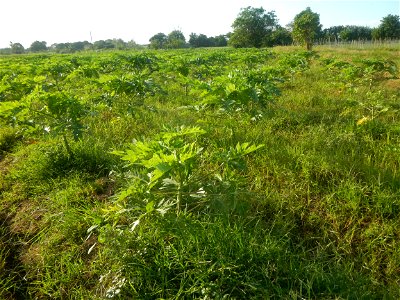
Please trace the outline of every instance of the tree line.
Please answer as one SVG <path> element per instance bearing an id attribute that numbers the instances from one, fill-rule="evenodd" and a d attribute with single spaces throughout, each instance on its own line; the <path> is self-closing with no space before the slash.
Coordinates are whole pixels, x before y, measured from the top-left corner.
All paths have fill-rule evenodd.
<path id="1" fill-rule="evenodd" d="M 91 43 L 87 41 L 83 41 L 63 43 L 57 43 L 47 46 L 47 41 L 35 41 L 31 44 L 29 48 L 25 49 L 21 43 L 15 43 L 11 42 L 9 48 L 0 49 L 0 54 L 21 54 L 27 52 L 35 53 L 48 51 L 52 52 L 61 53 L 72 53 L 80 51 L 91 50 L 115 49 L 120 50 L 143 48 L 144 46 L 139 45 L 133 41 L 126 42 L 121 39 L 109 39 L 105 40 L 101 40 Z"/>
<path id="2" fill-rule="evenodd" d="M 163 33 L 159 33 L 150 38 L 150 42 L 149 47 L 155 49 L 162 49 L 192 47 L 208 47 L 231 46 L 236 48 L 249 47 L 269 47 L 283 45 L 290 45 L 294 43 L 303 44 L 310 50 L 315 41 L 330 42 L 334 41 L 338 42 L 342 41 L 400 39 L 400 17 L 397 15 L 389 15 L 383 18 L 380 25 L 376 28 L 372 28 L 364 26 L 349 25 L 345 26 L 335 26 L 323 29 L 320 23 L 319 14 L 315 13 L 308 7 L 304 10 L 295 16 L 294 20 L 284 28 L 279 24 L 278 19 L 274 11 L 267 12 L 262 8 L 247 7 L 242 9 L 232 24 L 233 32 L 227 34 L 209 38 L 205 35 L 192 33 L 190 36 L 189 43 L 186 43 L 185 37 L 181 31 L 176 30 L 167 35 Z"/>
<path id="3" fill-rule="evenodd" d="M 295 16 L 293 21 L 285 27 L 280 26 L 274 11 L 267 12 L 262 8 L 247 7 L 242 9 L 232 25 L 233 31 L 230 37 L 228 44 L 234 47 L 265 47 L 281 45 L 289 45 L 294 43 L 303 44 L 310 50 L 316 41 L 329 42 L 335 41 L 372 40 L 400 39 L 400 16 L 390 14 L 382 19 L 380 25 L 375 28 L 351 25 L 345 26 L 335 26 L 323 29 L 320 23 L 319 14 L 315 13 L 308 7 Z"/>
<path id="4" fill-rule="evenodd" d="M 278 19 L 274 11 L 267 12 L 262 8 L 249 7 L 242 8 L 232 25 L 233 32 L 210 37 L 204 34 L 191 33 L 187 42 L 182 30 L 174 30 L 168 34 L 158 33 L 150 38 L 147 47 L 153 49 L 174 49 L 191 47 L 195 48 L 204 47 L 220 47 L 231 46 L 236 48 L 251 47 L 269 47 L 296 43 L 305 45 L 309 51 L 316 41 L 329 42 L 335 42 L 361 40 L 367 41 L 374 40 L 400 39 L 400 16 L 390 14 L 383 18 L 379 26 L 375 28 L 364 26 L 349 25 L 345 26 L 333 26 L 322 30 L 318 14 L 312 11 L 309 7 L 297 14 L 292 22 L 284 27 L 279 24 Z M 143 48 L 147 46 L 139 45 L 133 41 L 126 42 L 121 39 L 100 40 L 92 43 L 87 41 L 67 43 L 56 43 L 48 47 L 46 41 L 35 41 L 26 50 L 21 43 L 10 43 L 10 48 L 0 49 L 0 54 L 20 54 L 26 52 L 37 52 L 50 51 L 58 53 L 71 53 L 79 51 L 88 50 L 119 49 L 118 50 Z"/>
<path id="5" fill-rule="evenodd" d="M 188 42 L 187 42 L 185 37 L 181 30 L 174 30 L 167 35 L 161 32 L 151 37 L 149 41 L 151 43 L 147 46 L 152 49 L 172 49 L 190 47 L 196 48 L 201 47 L 223 47 L 228 45 L 228 35 L 220 35 L 213 37 L 209 37 L 205 34 L 201 34 L 191 33 Z"/>

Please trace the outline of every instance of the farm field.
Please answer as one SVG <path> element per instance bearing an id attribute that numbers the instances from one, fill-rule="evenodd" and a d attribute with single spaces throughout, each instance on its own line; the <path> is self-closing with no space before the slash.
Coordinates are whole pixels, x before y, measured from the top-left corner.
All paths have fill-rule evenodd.
<path id="1" fill-rule="evenodd" d="M 83 53 L 63 55 L 39 54 L 0 57 L 0 299 L 310 299 L 400 299 L 400 83 L 399 77 L 400 53 L 398 47 L 375 49 L 335 49 L 319 46 L 311 53 L 296 47 L 279 47 L 271 49 L 217 49 Z"/>

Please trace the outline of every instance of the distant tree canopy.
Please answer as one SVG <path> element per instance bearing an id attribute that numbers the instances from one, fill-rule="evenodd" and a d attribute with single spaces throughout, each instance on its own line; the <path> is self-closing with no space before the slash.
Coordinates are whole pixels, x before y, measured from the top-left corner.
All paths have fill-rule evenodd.
<path id="1" fill-rule="evenodd" d="M 271 34 L 267 40 L 267 46 L 280 46 L 289 45 L 293 43 L 292 33 L 286 28 L 282 27 L 283 26 L 278 25 L 274 31 Z"/>
<path id="2" fill-rule="evenodd" d="M 163 33 L 159 33 L 151 37 L 149 40 L 150 41 L 149 48 L 154 49 L 175 49 L 182 48 L 186 47 L 186 39 L 183 33 L 179 30 L 174 30 L 168 34 L 168 36 Z"/>
<path id="3" fill-rule="evenodd" d="M 97 50 L 104 49 L 111 49 L 115 48 L 115 44 L 111 41 L 113 40 L 107 39 L 109 40 L 103 40 L 95 41 L 93 44 L 93 49 Z"/>
<path id="4" fill-rule="evenodd" d="M 12 55 L 13 54 L 21 54 L 25 52 L 25 50 L 22 44 L 18 43 L 12 43 L 11 41 L 10 46 Z"/>
<path id="5" fill-rule="evenodd" d="M 228 44 L 228 36 L 226 35 L 217 35 L 219 36 L 211 37 L 209 38 L 212 40 L 213 40 L 215 47 L 226 47 Z"/>
<path id="6" fill-rule="evenodd" d="M 320 23 L 319 14 L 312 12 L 308 6 L 307 8 L 295 16 L 293 23 L 293 30 L 292 32 L 294 40 L 298 42 L 303 45 L 306 45 L 307 50 L 312 50 L 313 43 L 317 36 L 320 35 L 322 25 Z"/>
<path id="7" fill-rule="evenodd" d="M 381 20 L 381 24 L 375 30 L 374 29 L 372 34 L 374 39 L 399 39 L 400 37 L 400 19 L 399 15 L 393 15 L 389 14 L 389 15 L 385 17 Z"/>
<path id="8" fill-rule="evenodd" d="M 189 39 L 189 43 L 191 46 L 196 48 L 201 47 L 209 47 L 212 45 L 210 40 L 206 35 L 202 34 L 196 35 L 198 34 L 192 33 L 191 32 Z"/>
<path id="9" fill-rule="evenodd" d="M 89 49 L 91 49 L 93 45 L 87 41 L 78 41 L 80 42 L 66 43 L 58 43 L 51 45 L 49 49 L 58 53 L 72 53 Z"/>
<path id="10" fill-rule="evenodd" d="M 167 48 L 171 49 L 175 49 L 184 48 L 186 45 L 186 39 L 182 31 L 178 30 L 174 30 L 168 34 L 167 41 L 166 46 L 167 44 Z"/>
<path id="11" fill-rule="evenodd" d="M 345 26 L 339 25 L 341 26 L 334 26 L 327 28 L 323 29 L 322 34 L 322 38 L 328 40 L 332 41 L 336 41 L 340 40 L 340 33 L 344 30 Z"/>
<path id="12" fill-rule="evenodd" d="M 335 26 L 327 28 L 323 30 L 321 38 L 328 41 L 342 41 L 363 40 L 372 40 L 372 31 L 373 31 L 370 27 L 362 26 L 349 25 L 347 26 Z"/>
<path id="13" fill-rule="evenodd" d="M 121 39 L 108 39 L 106 40 L 100 40 L 93 43 L 93 44 L 87 41 L 82 41 L 70 43 L 56 43 L 50 46 L 49 50 L 59 53 L 72 53 L 80 51 L 90 50 L 92 49 L 97 50 L 118 49 L 116 50 L 135 49 L 142 47 L 136 43 L 132 40 L 128 42 L 126 42 Z"/>
<path id="14" fill-rule="evenodd" d="M 37 52 L 46 51 L 47 49 L 47 43 L 44 41 L 34 41 L 31 45 L 29 49 L 32 52 Z"/>
<path id="15" fill-rule="evenodd" d="M 189 45 L 194 48 L 205 47 L 222 47 L 227 46 L 228 43 L 227 38 L 225 35 L 221 35 L 214 37 L 207 37 L 206 35 L 202 34 L 196 35 L 198 34 L 192 33 L 190 36 L 189 41 Z"/>
<path id="16" fill-rule="evenodd" d="M 71 43 L 68 45 L 72 52 L 82 51 L 88 49 L 90 49 L 92 46 L 92 44 L 87 41 L 78 41 L 80 42 L 75 42 Z"/>
<path id="17" fill-rule="evenodd" d="M 232 25 L 233 31 L 228 44 L 236 48 L 249 47 L 255 47 L 257 48 L 269 45 L 272 32 L 278 28 L 278 21 L 274 11 L 266 12 L 262 7 L 258 8 L 249 7 L 245 8 L 242 8 L 239 14 Z"/>
<path id="18" fill-rule="evenodd" d="M 153 49 L 164 49 L 166 46 L 167 40 L 167 36 L 163 33 L 159 33 L 157 34 L 156 34 L 149 39 L 150 43 L 149 47 Z"/>
<path id="19" fill-rule="evenodd" d="M 345 26 L 343 30 L 339 33 L 339 38 L 344 41 L 361 40 L 371 40 L 372 38 L 372 29 L 368 27 L 362 26 L 356 26 L 352 25 L 354 26 Z"/>

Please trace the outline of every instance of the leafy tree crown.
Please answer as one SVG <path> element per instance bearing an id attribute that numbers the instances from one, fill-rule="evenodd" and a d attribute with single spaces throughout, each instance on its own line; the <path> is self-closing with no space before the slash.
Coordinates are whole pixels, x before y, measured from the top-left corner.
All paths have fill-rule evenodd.
<path id="1" fill-rule="evenodd" d="M 312 45 L 315 38 L 320 31 L 322 27 L 320 23 L 319 14 L 312 12 L 308 6 L 307 8 L 295 16 L 293 24 L 293 39 L 301 44 L 306 45 L 308 50 L 311 50 Z"/>
<path id="2" fill-rule="evenodd" d="M 278 25 L 278 20 L 276 16 L 274 11 L 266 12 L 262 7 L 258 8 L 254 8 L 249 6 L 249 7 L 241 9 L 241 11 L 238 16 L 235 20 L 232 26 L 233 30 L 234 30 L 230 39 L 230 44 L 235 47 L 260 47 L 265 46 L 265 41 L 266 39 Z"/>

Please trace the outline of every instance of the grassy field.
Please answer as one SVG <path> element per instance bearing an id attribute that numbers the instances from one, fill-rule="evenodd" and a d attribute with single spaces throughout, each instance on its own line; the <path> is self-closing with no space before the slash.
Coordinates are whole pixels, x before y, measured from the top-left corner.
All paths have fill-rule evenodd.
<path id="1" fill-rule="evenodd" d="M 294 47 L 267 49 L 227 49 L 86 53 L 70 55 L 27 55 L 0 57 L 0 299 L 6 299 L 307 299 L 400 299 L 400 84 L 397 67 L 400 63 L 399 47 L 364 49 L 336 49 L 320 46 L 310 53 Z"/>

